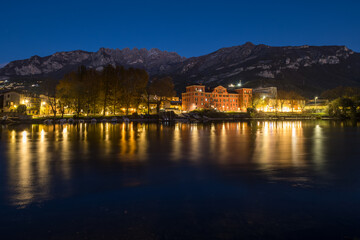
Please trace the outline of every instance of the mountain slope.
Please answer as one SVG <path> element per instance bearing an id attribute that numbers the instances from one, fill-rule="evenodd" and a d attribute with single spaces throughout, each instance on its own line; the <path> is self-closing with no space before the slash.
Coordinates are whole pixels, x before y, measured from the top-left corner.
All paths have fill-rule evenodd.
<path id="1" fill-rule="evenodd" d="M 7 64 L 8 63 L 4 63 L 0 64 L 0 69 L 6 66 Z"/>
<path id="2" fill-rule="evenodd" d="M 247 87 L 266 86 L 275 86 L 286 89 L 293 89 L 304 93 L 308 95 L 341 85 L 360 85 L 360 54 L 354 52 L 343 46 L 326 46 L 320 47 L 310 46 L 288 47 L 272 47 L 264 45 L 254 45 L 249 42 L 244 45 L 221 49 L 213 53 L 195 58 L 190 58 L 177 65 L 177 68 L 170 72 L 179 84 L 183 82 L 186 84 L 197 82 L 212 86 L 220 84 L 226 85 L 232 83 L 237 83 L 241 80 Z"/>
<path id="3" fill-rule="evenodd" d="M 157 49 L 152 49 L 148 50 L 135 48 L 131 50 L 127 48 L 121 50 L 117 49 L 100 48 L 98 52 L 88 52 L 79 50 L 67 52 L 58 52 L 52 55 L 44 57 L 34 56 L 28 59 L 15 61 L 11 62 L 1 69 L 0 70 L 0 76 L 7 76 L 11 78 L 18 78 L 31 76 L 40 77 L 61 77 L 66 73 L 77 68 L 77 66 L 82 65 L 100 70 L 107 64 L 118 65 L 129 67 L 143 68 L 148 70 L 152 74 L 158 74 L 167 69 L 167 67 L 173 63 L 178 63 L 186 59 L 173 52 L 161 51 Z"/>
<path id="4" fill-rule="evenodd" d="M 352 51 L 344 46 L 304 46 L 272 47 L 265 45 L 255 45 L 249 42 L 242 45 L 220 49 L 210 54 L 186 59 L 173 52 L 161 51 L 157 49 L 148 50 L 135 48 L 131 50 L 127 48 L 120 50 L 102 48 L 96 52 L 75 51 L 58 53 L 45 57 L 34 56 L 26 60 L 14 61 L 8 64 L 0 70 L 0 77 L 4 78 L 17 79 L 53 77 L 59 79 L 66 73 L 77 68 L 77 66 L 82 65 L 100 70 L 104 66 L 108 64 L 119 65 L 146 69 L 151 76 L 163 76 L 168 75 L 173 77 L 178 91 L 182 91 L 187 84 L 202 83 L 211 86 L 242 82 L 246 87 L 267 86 L 275 86 L 285 89 L 297 90 L 308 96 L 319 93 L 323 90 L 341 85 L 354 86 L 360 86 L 360 54 Z"/>

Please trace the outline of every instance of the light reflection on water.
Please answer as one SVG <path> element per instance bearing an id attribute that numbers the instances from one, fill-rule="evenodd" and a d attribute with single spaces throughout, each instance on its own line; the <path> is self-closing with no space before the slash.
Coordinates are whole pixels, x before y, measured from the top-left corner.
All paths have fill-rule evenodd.
<path id="1" fill-rule="evenodd" d="M 190 165 L 195 167 L 208 166 L 214 166 L 224 174 L 229 172 L 238 176 L 247 171 L 270 181 L 291 181 L 297 184 L 306 183 L 311 184 L 313 176 L 326 178 L 330 176 L 327 166 L 327 157 L 331 147 L 337 147 L 326 142 L 330 140 L 326 132 L 330 129 L 336 129 L 341 132 L 346 127 L 345 123 L 322 122 L 303 122 L 299 121 L 285 122 L 251 122 L 204 124 L 191 124 L 177 123 L 173 125 L 142 124 L 138 123 L 122 124 L 103 123 L 99 124 L 59 125 L 52 126 L 42 125 L 18 126 L 2 126 L 0 143 L 1 141 L 2 166 L 5 166 L 2 172 L 6 177 L 6 186 L 5 197 L 9 204 L 20 207 L 24 207 L 32 203 L 40 202 L 62 196 L 74 194 L 75 190 L 74 185 L 79 184 L 79 178 L 87 173 L 98 174 L 97 168 L 102 169 L 106 167 L 118 169 L 118 174 L 123 174 L 129 168 L 143 168 L 161 165 L 177 164 Z M 131 186 L 146 183 L 139 178 L 122 179 L 123 186 Z M 359 133 L 358 127 L 354 132 Z"/>

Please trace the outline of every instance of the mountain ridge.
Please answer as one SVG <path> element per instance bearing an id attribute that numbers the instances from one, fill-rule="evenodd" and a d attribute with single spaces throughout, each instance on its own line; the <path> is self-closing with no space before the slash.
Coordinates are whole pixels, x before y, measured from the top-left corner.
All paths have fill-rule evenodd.
<path id="1" fill-rule="evenodd" d="M 148 49 L 129 48 L 119 49 L 101 48 L 95 52 L 90 52 L 79 50 L 55 53 L 46 57 L 33 56 L 27 59 L 10 62 L 4 67 L 0 69 L 0 78 L 18 79 L 31 77 L 39 79 L 49 77 L 59 79 L 68 72 L 74 70 L 80 65 L 101 70 L 103 66 L 109 64 L 140 68 L 147 70 L 151 76 L 159 77 L 164 76 L 172 76 L 178 91 L 182 91 L 187 84 L 202 83 L 210 86 L 225 85 L 241 81 L 248 87 L 265 86 L 276 86 L 281 88 L 302 91 L 308 95 L 317 93 L 323 90 L 341 85 L 360 86 L 360 54 L 349 49 L 345 46 L 311 46 L 307 45 L 295 46 L 274 47 L 263 44 L 256 45 L 248 41 L 242 45 L 221 48 L 211 53 L 195 57 L 185 58 L 174 52 L 162 51 L 156 48 Z"/>

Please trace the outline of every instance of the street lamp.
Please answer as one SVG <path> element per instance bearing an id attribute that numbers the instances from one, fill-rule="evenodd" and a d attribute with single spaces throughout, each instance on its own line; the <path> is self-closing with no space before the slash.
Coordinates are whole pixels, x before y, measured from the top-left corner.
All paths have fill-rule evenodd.
<path id="1" fill-rule="evenodd" d="M 318 98 L 316 95 L 315 100 L 315 112 L 317 112 L 316 106 L 317 108 L 316 103 L 316 102 Z"/>

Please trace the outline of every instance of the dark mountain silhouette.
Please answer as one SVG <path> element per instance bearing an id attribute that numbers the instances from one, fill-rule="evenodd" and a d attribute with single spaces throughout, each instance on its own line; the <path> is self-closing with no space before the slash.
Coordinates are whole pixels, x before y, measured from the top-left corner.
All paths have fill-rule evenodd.
<path id="1" fill-rule="evenodd" d="M 91 68 L 99 69 L 108 64 L 130 67 L 143 68 L 147 70 L 151 76 L 163 76 L 167 75 L 173 77 L 178 91 L 182 91 L 187 84 L 202 83 L 210 86 L 235 84 L 241 81 L 245 87 L 270 86 L 276 86 L 283 89 L 298 91 L 309 96 L 317 94 L 326 89 L 333 88 L 340 85 L 345 86 L 360 86 L 360 54 L 353 51 L 344 46 L 299 46 L 273 47 L 265 45 L 255 45 L 249 42 L 242 45 L 220 49 L 212 53 L 197 57 L 185 58 L 173 52 L 161 51 L 157 49 L 110 49 L 102 48 L 96 52 L 88 52 L 79 50 L 67 52 L 60 52 L 44 57 L 34 56 L 28 59 L 11 62 L 4 67 L 0 69 L 0 78 L 5 78 L 17 80 L 21 80 L 51 77 L 58 80 L 66 73 L 75 69 L 81 64 Z"/>

